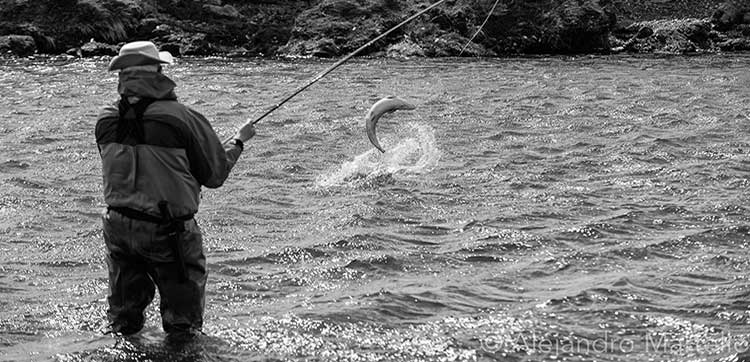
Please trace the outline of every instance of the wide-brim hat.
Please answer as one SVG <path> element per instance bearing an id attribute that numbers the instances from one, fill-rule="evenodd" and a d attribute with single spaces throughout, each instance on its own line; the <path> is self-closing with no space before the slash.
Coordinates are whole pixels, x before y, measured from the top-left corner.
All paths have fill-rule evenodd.
<path id="1" fill-rule="evenodd" d="M 154 44 L 149 41 L 137 41 L 123 45 L 119 51 L 119 55 L 114 57 L 109 64 L 109 71 L 121 69 L 134 66 L 160 64 L 173 64 L 173 57 L 170 52 L 165 51 L 159 52 Z"/>

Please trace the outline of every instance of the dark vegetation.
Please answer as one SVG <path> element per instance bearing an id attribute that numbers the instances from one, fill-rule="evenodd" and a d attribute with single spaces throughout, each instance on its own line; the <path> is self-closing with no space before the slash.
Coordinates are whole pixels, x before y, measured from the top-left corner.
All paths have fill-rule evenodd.
<path id="1" fill-rule="evenodd" d="M 176 55 L 274 56 L 279 55 L 335 57 L 350 52 L 431 3 L 426 1 L 370 0 L 255 0 L 0 0 L 0 52 L 23 56 L 36 53 L 67 54 L 80 56 L 116 54 L 119 45 L 128 41 L 148 39 Z M 624 52 L 657 53 L 695 53 L 750 50 L 750 2 L 733 0 L 501 0 L 490 14 L 495 0 L 450 0 L 375 44 L 364 54 L 396 56 L 499 56 L 521 54 L 570 54 Z M 487 25 L 478 29 L 489 13 Z"/>

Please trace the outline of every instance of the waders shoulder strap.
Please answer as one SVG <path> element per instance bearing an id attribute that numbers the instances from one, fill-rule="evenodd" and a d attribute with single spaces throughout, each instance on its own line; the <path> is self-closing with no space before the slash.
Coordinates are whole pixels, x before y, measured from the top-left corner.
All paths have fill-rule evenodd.
<path id="1" fill-rule="evenodd" d="M 143 143 L 144 141 L 143 116 L 148 106 L 157 100 L 153 98 L 142 98 L 137 102 L 133 104 L 129 103 L 127 96 L 122 95 L 118 105 L 119 117 L 117 128 L 117 142 L 121 143 L 129 136 L 135 137 L 137 143 Z M 132 108 L 135 118 L 126 117 L 127 115 Z"/>

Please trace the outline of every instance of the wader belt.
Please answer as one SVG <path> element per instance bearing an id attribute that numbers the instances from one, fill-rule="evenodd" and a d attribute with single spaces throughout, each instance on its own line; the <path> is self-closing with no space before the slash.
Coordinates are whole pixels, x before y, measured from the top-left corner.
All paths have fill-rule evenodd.
<path id="1" fill-rule="evenodd" d="M 149 222 L 157 224 L 167 224 L 163 218 L 154 216 L 137 210 L 126 207 L 116 207 L 109 206 L 107 209 L 118 213 L 131 219 Z M 178 221 L 189 221 L 194 218 L 194 214 L 189 214 L 173 218 Z"/>
<path id="2" fill-rule="evenodd" d="M 125 207 L 108 207 L 107 209 L 118 213 L 131 219 L 149 222 L 162 225 L 167 225 L 168 239 L 170 245 L 176 257 L 181 273 L 181 281 L 186 281 L 188 278 L 183 249 L 181 246 L 181 237 L 184 230 L 184 222 L 194 219 L 194 214 L 190 214 L 174 218 L 169 210 L 167 201 L 162 201 L 158 204 L 162 217 L 157 217 L 144 213 L 140 211 Z"/>

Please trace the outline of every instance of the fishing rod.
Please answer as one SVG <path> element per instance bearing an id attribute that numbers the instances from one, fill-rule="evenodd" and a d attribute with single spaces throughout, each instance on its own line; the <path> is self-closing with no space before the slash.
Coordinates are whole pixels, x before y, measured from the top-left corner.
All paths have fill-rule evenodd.
<path id="1" fill-rule="evenodd" d="M 365 44 L 348 54 L 332 65 L 318 74 L 304 85 L 285 97 L 278 103 L 273 106 L 255 120 L 244 123 L 240 128 L 244 127 L 250 124 L 254 125 L 280 107 L 285 103 L 315 83 L 363 50 L 392 32 L 413 20 L 421 15 L 443 3 L 446 0 L 440 0 L 435 3 L 413 15 Z"/>
<path id="2" fill-rule="evenodd" d="M 476 37 L 482 30 L 487 23 L 491 16 L 494 12 L 500 0 L 496 0 L 494 4 L 483 22 L 480 26 L 479 28 L 464 46 L 461 50 L 459 54 L 459 57 L 463 54 L 465 50 L 473 41 Z"/>

